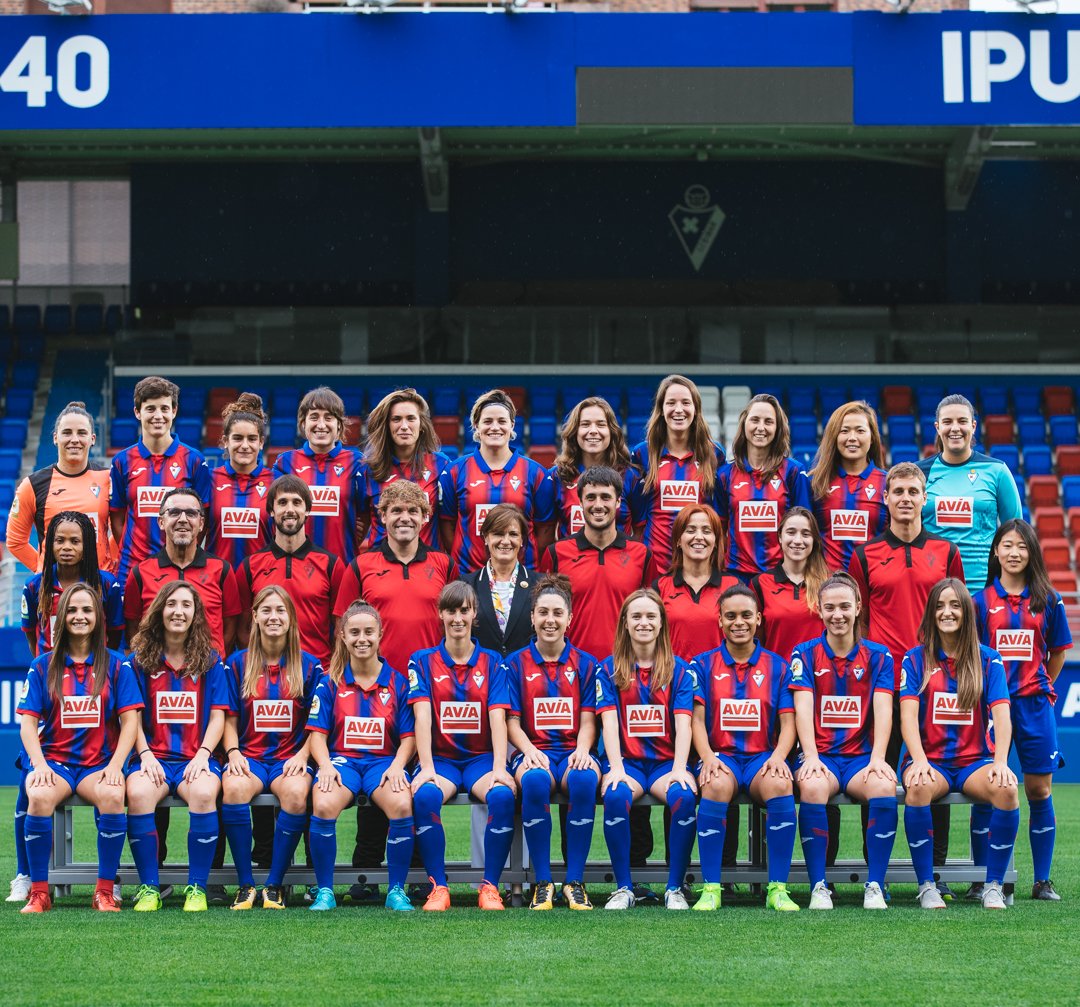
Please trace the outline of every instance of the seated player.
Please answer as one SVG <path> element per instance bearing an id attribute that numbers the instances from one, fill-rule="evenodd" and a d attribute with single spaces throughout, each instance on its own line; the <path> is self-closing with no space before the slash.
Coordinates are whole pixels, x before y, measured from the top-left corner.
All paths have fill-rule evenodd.
<path id="1" fill-rule="evenodd" d="M 238 888 L 232 910 L 246 910 L 254 907 L 256 894 L 252 868 L 252 820 L 250 804 L 254 797 L 268 791 L 279 799 L 280 809 L 274 830 L 272 862 L 262 895 L 263 909 L 285 908 L 283 877 L 308 822 L 308 802 L 312 782 L 309 767 L 309 742 L 305 730 L 313 695 L 323 669 L 315 658 L 301 650 L 296 611 L 288 594 L 281 586 L 271 585 L 260 590 L 254 599 L 249 647 L 232 655 L 226 663 L 230 707 L 224 723 L 224 742 L 227 764 L 222 777 L 222 821 L 238 875 Z"/>
<path id="2" fill-rule="evenodd" d="M 592 838 L 600 766 L 591 753 L 596 740 L 595 705 L 595 659 L 571 645 L 566 636 L 572 613 L 570 582 L 565 576 L 551 575 L 541 578 L 532 595 L 532 622 L 537 638 L 528 647 L 509 656 L 504 664 L 509 703 L 507 737 L 518 751 L 512 763 L 522 794 L 522 818 L 535 880 L 531 909 L 547 910 L 553 907 L 550 855 L 552 824 L 549 802 L 555 788 L 569 796 L 566 877 L 563 892 L 568 908 L 587 911 L 592 908 L 583 884 L 584 868 Z"/>
<path id="3" fill-rule="evenodd" d="M 104 612 L 98 594 L 79 583 L 66 588 L 58 606 L 54 650 L 35 658 L 27 675 L 25 695 L 16 708 L 21 718 L 21 741 L 31 768 L 25 780 L 28 803 L 25 834 L 31 884 L 28 901 L 20 911 L 31 915 L 52 909 L 47 879 L 53 837 L 52 816 L 56 807 L 75 792 L 97 809 L 99 875 L 91 906 L 98 911 L 120 911 L 112 893 L 128 824 L 124 806 L 123 766 L 134 743 L 141 698 L 131 673 L 120 655 L 106 648 Z"/>
<path id="4" fill-rule="evenodd" d="M 378 654 L 383 627 L 377 610 L 363 602 L 354 602 L 343 614 L 329 669 L 317 685 L 307 725 L 312 759 L 318 767 L 310 826 L 310 850 L 317 881 L 317 893 L 310 910 L 327 911 L 337 907 L 333 889 L 337 817 L 363 793 L 390 819 L 386 843 L 389 884 L 385 905 L 390 910 L 409 911 L 413 909 L 404 888 L 414 844 L 412 798 L 406 769 L 414 754 L 413 717 L 407 703 L 407 681 Z"/>

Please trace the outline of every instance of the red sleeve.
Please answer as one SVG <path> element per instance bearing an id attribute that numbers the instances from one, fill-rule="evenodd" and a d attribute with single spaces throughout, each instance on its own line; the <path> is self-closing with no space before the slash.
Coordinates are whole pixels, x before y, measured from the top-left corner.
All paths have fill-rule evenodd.
<path id="1" fill-rule="evenodd" d="M 223 575 L 221 581 L 221 585 L 223 609 L 223 616 L 227 618 L 237 616 L 241 613 L 242 609 L 236 578 L 232 569 L 227 564 L 223 564 Z"/>
<path id="2" fill-rule="evenodd" d="M 658 572 L 656 568 L 655 560 L 651 548 L 645 546 L 645 560 L 642 581 L 642 587 L 649 587 L 652 585 L 654 589 L 657 582 Z"/>
<path id="3" fill-rule="evenodd" d="M 235 581 L 239 600 L 242 612 L 250 610 L 253 602 L 251 586 L 250 558 L 245 558 L 242 562 L 240 567 L 235 571 Z"/>
<path id="4" fill-rule="evenodd" d="M 947 566 L 948 576 L 962 580 L 965 580 L 962 560 L 958 548 L 950 542 Z"/>
<path id="5" fill-rule="evenodd" d="M 760 575 L 755 575 L 751 580 L 751 584 L 750 585 L 758 601 L 759 612 L 764 613 L 764 598 L 760 583 Z"/>
<path id="6" fill-rule="evenodd" d="M 558 573 L 558 560 L 554 542 L 545 550 L 540 559 L 539 568 L 541 573 Z"/>
<path id="7" fill-rule="evenodd" d="M 142 586 L 140 570 L 140 566 L 135 566 L 129 572 L 125 587 L 123 611 L 125 620 L 136 622 L 140 621 L 143 614 Z"/>
<path id="8" fill-rule="evenodd" d="M 328 572 L 330 583 L 330 598 L 336 600 L 341 585 L 344 577 L 344 565 L 336 556 L 332 556 L 330 568 Z"/>
<path id="9" fill-rule="evenodd" d="M 859 588 L 863 610 L 868 612 L 870 603 L 868 579 L 866 574 L 865 555 L 861 545 L 854 550 L 849 566 L 848 573 L 856 582 Z"/>
<path id="10" fill-rule="evenodd" d="M 360 587 L 356 561 L 354 560 L 340 575 L 333 608 L 333 616 L 340 618 L 352 603 L 360 597 Z"/>

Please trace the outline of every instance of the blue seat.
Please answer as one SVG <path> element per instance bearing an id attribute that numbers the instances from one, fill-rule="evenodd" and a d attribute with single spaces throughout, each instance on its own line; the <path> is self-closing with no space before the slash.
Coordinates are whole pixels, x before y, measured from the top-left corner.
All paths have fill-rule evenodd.
<path id="1" fill-rule="evenodd" d="M 946 393 L 942 387 L 938 386 L 920 384 L 915 387 L 917 408 L 920 414 L 935 413 L 939 403 Z"/>
<path id="2" fill-rule="evenodd" d="M 0 451 L 0 481 L 7 480 L 12 481 L 18 478 L 21 467 L 21 451 L 13 448 L 2 448 Z"/>
<path id="3" fill-rule="evenodd" d="M 530 419 L 530 445 L 554 445 L 556 441 L 556 422 L 553 416 L 534 416 Z"/>
<path id="4" fill-rule="evenodd" d="M 222 449 L 216 447 L 212 448 L 208 448 L 201 450 L 208 468 L 212 470 L 222 466 L 224 462 L 224 453 Z"/>
<path id="5" fill-rule="evenodd" d="M 11 448 L 21 450 L 25 447 L 27 435 L 27 425 L 24 419 L 0 419 L 0 448 Z"/>
<path id="6" fill-rule="evenodd" d="M 556 416 L 557 389 L 549 386 L 537 386 L 529 390 L 529 398 L 530 416 Z"/>
<path id="7" fill-rule="evenodd" d="M 431 408 L 433 415 L 457 415 L 461 408 L 461 391 L 459 387 L 453 386 L 442 386 L 435 389 L 432 397 Z"/>
<path id="8" fill-rule="evenodd" d="M 1017 474 L 1021 471 L 1020 467 L 1019 448 L 1015 445 L 995 445 L 990 448 L 990 455 L 1005 462 L 1011 473 Z"/>
<path id="9" fill-rule="evenodd" d="M 183 443 L 197 448 L 201 445 L 203 424 L 201 418 L 194 418 L 182 416 L 175 421 L 174 428 L 176 434 Z"/>
<path id="10" fill-rule="evenodd" d="M 928 412 L 930 413 L 920 414 L 919 423 L 919 438 L 922 444 L 930 444 L 934 443 L 936 436 L 936 430 L 935 426 L 936 420 L 934 412 Z"/>
<path id="11" fill-rule="evenodd" d="M 271 399 L 271 412 L 273 416 L 283 418 L 287 415 L 291 418 L 295 417 L 297 413 L 301 395 L 295 388 L 278 388 L 273 391 Z"/>
<path id="12" fill-rule="evenodd" d="M 179 403 L 179 410 L 186 419 L 201 419 L 206 414 L 208 394 L 206 388 L 196 387 L 181 388 Z"/>
<path id="13" fill-rule="evenodd" d="M 1075 415 L 1050 416 L 1049 423 L 1051 444 L 1055 447 L 1066 445 L 1076 445 L 1078 441 L 1077 419 Z"/>
<path id="14" fill-rule="evenodd" d="M 11 383 L 12 387 L 36 389 L 40 368 L 38 363 L 34 361 L 19 361 L 13 365 L 11 375 Z"/>
<path id="15" fill-rule="evenodd" d="M 19 336 L 41 332 L 41 308 L 36 305 L 16 305 L 12 317 L 12 331 Z"/>
<path id="16" fill-rule="evenodd" d="M 115 304 L 107 306 L 104 317 L 104 328 L 107 334 L 113 335 L 124 326 L 125 318 L 120 306 Z"/>
<path id="17" fill-rule="evenodd" d="M 102 332 L 104 325 L 104 306 L 93 304 L 83 304 L 76 307 L 74 317 L 74 328 L 76 333 L 82 335 L 96 335 Z"/>
<path id="18" fill-rule="evenodd" d="M 979 397 L 982 415 L 1003 415 L 1009 413 L 1008 400 L 1008 392 L 1005 387 L 997 386 L 988 386 L 981 388 Z"/>
<path id="19" fill-rule="evenodd" d="M 13 388 L 8 389 L 5 401 L 5 415 L 11 418 L 28 419 L 32 411 L 35 390 L 31 388 Z"/>
<path id="20" fill-rule="evenodd" d="M 914 416 L 902 415 L 888 417 L 888 435 L 890 443 L 916 443 L 916 429 Z"/>
<path id="21" fill-rule="evenodd" d="M 836 410 L 850 401 L 847 389 L 839 387 L 823 387 L 820 391 L 822 421 L 827 421 Z"/>
<path id="22" fill-rule="evenodd" d="M 810 466 L 817 451 L 817 445 L 814 443 L 796 443 L 791 449 L 791 457 L 807 468 Z"/>
<path id="23" fill-rule="evenodd" d="M 291 447 L 296 443 L 297 431 L 294 412 L 279 419 L 271 418 L 269 439 L 272 446 L 279 447 Z"/>
<path id="24" fill-rule="evenodd" d="M 525 417 L 519 414 L 515 419 L 514 428 L 516 436 L 514 445 L 520 448 L 524 444 L 525 424 Z"/>
<path id="25" fill-rule="evenodd" d="M 591 391 L 590 386 L 581 384 L 568 384 L 563 386 L 561 399 L 563 412 L 567 413 L 579 402 L 583 399 L 591 395 Z M 651 400 L 648 408 L 651 409 Z M 468 400 L 470 405 L 472 400 Z"/>
<path id="26" fill-rule="evenodd" d="M 0 509 L 6 515 L 10 509 L 15 495 L 15 488 L 13 484 L 0 484 Z"/>
<path id="27" fill-rule="evenodd" d="M 460 448 L 455 444 L 444 444 L 441 449 L 443 454 L 452 461 L 457 459 L 460 455 Z"/>
<path id="28" fill-rule="evenodd" d="M 816 443 L 818 438 L 817 420 L 814 416 L 803 413 L 795 413 L 790 417 L 791 439 L 794 444 L 805 444 Z"/>
<path id="29" fill-rule="evenodd" d="M 650 417 L 646 414 L 636 416 L 632 415 L 628 416 L 625 426 L 628 442 L 628 446 L 631 450 L 640 442 L 644 439 L 646 426 Z"/>
<path id="30" fill-rule="evenodd" d="M 1041 388 L 1037 386 L 1015 386 L 1013 390 L 1013 400 L 1017 416 L 1041 413 Z"/>
<path id="31" fill-rule="evenodd" d="M 874 385 L 855 385 L 850 390 L 852 401 L 865 401 L 878 412 L 881 395 L 881 390 L 880 386 Z"/>
<path id="32" fill-rule="evenodd" d="M 1042 475 L 1053 475 L 1052 454 L 1051 449 L 1045 445 L 1031 445 L 1025 447 L 1023 451 L 1023 469 L 1025 476 Z"/>
<path id="33" fill-rule="evenodd" d="M 627 391 L 627 405 L 629 414 L 635 415 L 646 414 L 651 412 L 655 389 L 644 386 L 631 386 Z"/>
<path id="34" fill-rule="evenodd" d="M 1040 445 L 1046 443 L 1046 435 L 1045 422 L 1041 415 L 1024 414 L 1017 417 L 1018 440 L 1023 449 L 1030 445 Z"/>
<path id="35" fill-rule="evenodd" d="M 70 333 L 72 329 L 72 314 L 70 305 L 48 305 L 45 310 L 43 326 L 45 334 L 62 335 Z"/>
<path id="36" fill-rule="evenodd" d="M 792 388 L 789 394 L 787 410 L 790 418 L 816 416 L 817 400 L 817 393 L 815 388 Z"/>
<path id="37" fill-rule="evenodd" d="M 921 456 L 920 448 L 915 444 L 905 444 L 898 443 L 890 445 L 890 464 L 894 465 L 904 462 L 914 463 L 919 461 Z"/>
<path id="38" fill-rule="evenodd" d="M 1020 501 L 1022 506 L 1026 506 L 1026 483 L 1024 479 L 1019 476 L 1014 475 L 1014 479 L 1017 489 Z"/>
<path id="39" fill-rule="evenodd" d="M 1080 507 L 1080 476 L 1066 476 L 1061 479 L 1061 489 L 1062 507 L 1067 511 L 1073 507 Z"/>
<path id="40" fill-rule="evenodd" d="M 140 435 L 139 421 L 132 416 L 118 416 L 112 420 L 110 430 L 110 446 L 118 448 L 125 448 L 136 442 Z"/>

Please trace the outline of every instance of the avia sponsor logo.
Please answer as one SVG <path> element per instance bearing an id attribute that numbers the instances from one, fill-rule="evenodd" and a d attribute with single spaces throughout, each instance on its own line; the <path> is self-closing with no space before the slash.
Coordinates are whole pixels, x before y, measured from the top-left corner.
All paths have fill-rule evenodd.
<path id="1" fill-rule="evenodd" d="M 197 696 L 195 692 L 164 691 L 156 694 L 156 719 L 159 724 L 197 724 Z"/>
<path id="2" fill-rule="evenodd" d="M 944 527 L 972 527 L 973 523 L 974 497 L 938 497 L 935 501 L 935 516 L 938 525 Z"/>
<path id="3" fill-rule="evenodd" d="M 862 697 L 855 696 L 822 695 L 819 710 L 819 720 L 821 728 L 836 729 L 849 729 L 858 728 L 862 721 Z"/>
<path id="4" fill-rule="evenodd" d="M 481 734 L 481 704 L 477 702 L 442 702 L 440 706 L 439 718 L 441 731 L 446 734 L 454 733 L 463 734 Z"/>
<path id="5" fill-rule="evenodd" d="M 944 31 L 941 36 L 942 56 L 942 91 L 944 103 L 991 103 L 993 85 L 1017 80 L 1027 66 L 1028 86 L 1040 100 L 1054 104 L 1068 104 L 1080 97 L 1080 31 L 1063 32 L 1068 44 L 1054 47 L 1057 54 L 1056 66 L 1051 67 L 1051 31 L 1033 30 L 1027 33 L 1027 39 L 1020 33 L 994 31 Z M 1061 54 L 1065 54 L 1065 67 L 1061 67 Z M 965 62 L 965 40 L 968 58 Z"/>
<path id="6" fill-rule="evenodd" d="M 667 707 L 655 704 L 644 704 L 642 705 L 627 705 L 626 710 L 627 733 L 628 737 L 665 737 L 667 733 Z"/>
<path id="7" fill-rule="evenodd" d="M 662 511 L 671 512 L 678 512 L 688 504 L 694 504 L 699 502 L 700 487 L 696 481 L 684 480 L 660 480 L 660 507 Z"/>
<path id="8" fill-rule="evenodd" d="M 231 507 L 221 509 L 221 534 L 223 538 L 231 538 L 250 539 L 257 538 L 259 534 L 260 514 L 259 509 L 246 507 Z"/>
<path id="9" fill-rule="evenodd" d="M 492 503 L 485 503 L 481 504 L 477 504 L 474 511 L 474 534 L 478 537 L 480 537 L 483 524 L 488 514 L 496 504 Z"/>
<path id="10" fill-rule="evenodd" d="M 338 517 L 340 512 L 340 486 L 310 486 L 312 501 L 311 516 Z"/>
<path id="11" fill-rule="evenodd" d="M 834 541 L 850 541 L 862 543 L 868 541 L 869 515 L 866 511 L 852 510 L 832 510 L 831 515 L 831 536 Z"/>
<path id="12" fill-rule="evenodd" d="M 101 697 L 83 696 L 62 696 L 61 727 L 67 729 L 76 729 L 97 728 L 101 726 Z"/>
<path id="13" fill-rule="evenodd" d="M 574 727 L 574 713 L 572 700 L 568 697 L 538 697 L 533 700 L 533 714 L 534 726 L 537 731 L 572 731 Z"/>
<path id="14" fill-rule="evenodd" d="M 136 490 L 136 516 L 140 518 L 154 518 L 158 517 L 161 505 L 170 488 L 163 486 L 138 486 Z"/>
<path id="15" fill-rule="evenodd" d="M 583 510 L 580 504 L 571 505 L 569 516 L 568 527 L 570 536 L 576 534 L 584 528 L 585 524 L 583 516 Z"/>
<path id="16" fill-rule="evenodd" d="M 774 500 L 738 501 L 738 527 L 740 532 L 776 532 L 778 528 L 778 503 Z"/>
<path id="17" fill-rule="evenodd" d="M 952 725 L 971 726 L 974 722 L 974 711 L 970 709 L 965 710 L 960 707 L 956 693 L 938 693 L 934 694 L 932 710 L 932 723 L 947 726 Z"/>
<path id="18" fill-rule="evenodd" d="M 757 699 L 747 699 L 721 698 L 720 703 L 720 730 L 731 732 L 754 732 L 760 730 L 761 718 L 761 701 Z"/>
<path id="19" fill-rule="evenodd" d="M 293 726 L 293 713 L 294 705 L 291 701 L 275 700 L 261 700 L 255 699 L 253 703 L 253 719 L 255 732 L 264 733 L 280 733 L 292 731 Z"/>
<path id="20" fill-rule="evenodd" d="M 1030 629 L 1009 630 L 998 629 L 995 636 L 995 648 L 1004 660 L 1032 661 L 1034 653 L 1034 630 Z"/>
<path id="21" fill-rule="evenodd" d="M 1061 704 L 1059 714 L 1061 718 L 1071 720 L 1080 715 L 1080 682 L 1072 682 Z"/>
<path id="22" fill-rule="evenodd" d="M 384 748 L 385 740 L 385 722 L 383 718 L 375 717 L 367 717 L 345 716 L 343 739 L 343 747 L 358 750 L 372 750 Z"/>

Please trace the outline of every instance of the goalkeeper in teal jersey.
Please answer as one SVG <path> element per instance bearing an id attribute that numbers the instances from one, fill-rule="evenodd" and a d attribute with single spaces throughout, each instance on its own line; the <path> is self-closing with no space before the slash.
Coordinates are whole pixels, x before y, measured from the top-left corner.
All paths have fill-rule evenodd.
<path id="1" fill-rule="evenodd" d="M 1021 504 L 1013 476 L 1004 462 L 972 450 L 976 424 L 973 404 L 962 395 L 954 394 L 941 399 L 936 411 L 936 454 L 917 463 L 925 474 L 927 499 L 923 512 L 924 529 L 954 542 L 960 552 L 968 588 L 973 592 L 985 588 L 990 546 L 999 524 L 1022 516 Z"/>

